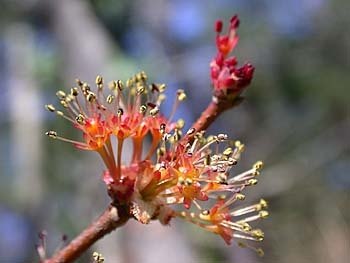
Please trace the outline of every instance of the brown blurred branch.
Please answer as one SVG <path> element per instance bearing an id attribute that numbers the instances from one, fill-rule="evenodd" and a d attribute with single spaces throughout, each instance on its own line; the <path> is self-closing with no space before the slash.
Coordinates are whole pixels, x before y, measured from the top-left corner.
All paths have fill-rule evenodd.
<path id="1" fill-rule="evenodd" d="M 73 240 L 64 248 L 56 253 L 53 257 L 44 261 L 43 263 L 63 263 L 72 262 L 80 256 L 84 252 L 93 244 L 107 234 L 126 223 L 130 217 L 129 210 L 127 206 L 120 206 L 110 205 L 100 216 L 98 219 L 87 228 L 78 236 Z"/>

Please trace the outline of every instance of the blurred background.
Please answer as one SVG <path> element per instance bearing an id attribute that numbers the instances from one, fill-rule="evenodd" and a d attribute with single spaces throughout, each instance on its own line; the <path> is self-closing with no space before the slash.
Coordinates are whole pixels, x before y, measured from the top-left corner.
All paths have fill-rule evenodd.
<path id="1" fill-rule="evenodd" d="M 189 99 L 180 106 L 177 117 L 184 117 L 188 125 L 200 115 L 211 95 L 209 68 L 210 60 L 216 55 L 214 22 L 221 17 L 226 25 L 233 14 L 239 14 L 241 25 L 238 31 L 240 40 L 234 52 L 240 63 L 251 62 L 256 68 L 253 84 L 243 93 L 246 99 L 239 107 L 222 115 L 207 133 L 224 132 L 246 144 L 246 150 L 234 173 L 245 171 L 257 160 L 264 160 L 265 166 L 259 184 L 247 192 L 247 204 L 263 197 L 269 201 L 271 217 L 258 223 L 265 231 L 265 241 L 261 244 L 265 251 L 265 257 L 260 258 L 252 251 L 234 245 L 227 247 L 221 238 L 176 219 L 169 228 L 155 222 L 145 227 L 133 221 L 99 242 L 77 262 L 90 262 L 93 250 L 102 253 L 107 262 L 249 262 L 286 262 L 310 263 L 346 262 L 350 255 L 350 174 L 350 105 L 349 100 L 350 70 L 350 3 L 345 0 L 268 0 L 216 0 L 187 1 L 145 0 L 114 1 L 110 0 L 0 0 L 0 243 L 0 262 L 39 262 L 35 249 L 38 231 L 45 229 L 48 233 L 48 254 L 53 253 L 65 233 L 71 239 L 94 220 L 105 208 L 109 201 L 101 176 L 103 164 L 96 154 L 75 149 L 70 145 L 50 140 L 44 134 L 46 130 L 53 129 L 70 138 L 79 138 L 79 134 L 66 122 L 45 111 L 44 104 L 51 103 L 57 105 L 56 89 L 67 90 L 75 84 L 74 79 L 78 77 L 93 84 L 97 74 L 102 74 L 106 80 L 125 79 L 141 70 L 145 70 L 152 81 L 168 84 L 168 98 L 162 110 L 168 114 L 173 103 L 172 95 L 179 87 L 186 90 Z"/>

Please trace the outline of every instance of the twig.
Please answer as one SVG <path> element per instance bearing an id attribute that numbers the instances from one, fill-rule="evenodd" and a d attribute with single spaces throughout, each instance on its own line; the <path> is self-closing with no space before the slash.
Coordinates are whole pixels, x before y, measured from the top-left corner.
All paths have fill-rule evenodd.
<path id="1" fill-rule="evenodd" d="M 64 248 L 56 253 L 53 257 L 44 261 L 43 263 L 65 263 L 72 262 L 76 259 L 93 244 L 107 234 L 126 223 L 130 217 L 129 210 L 127 206 L 120 206 L 110 205 L 100 216 L 98 219 L 87 228 L 78 236 L 73 240 Z"/>
<path id="2" fill-rule="evenodd" d="M 192 128 L 194 128 L 196 132 L 204 131 L 205 130 L 219 117 L 221 113 L 240 104 L 243 100 L 243 98 L 241 97 L 235 97 L 231 99 L 228 98 L 223 96 L 219 97 L 213 96 L 212 100 L 204 111 L 201 115 L 196 121 L 193 125 Z M 194 135 L 193 133 L 192 137 L 187 137 L 188 140 L 191 141 Z"/>

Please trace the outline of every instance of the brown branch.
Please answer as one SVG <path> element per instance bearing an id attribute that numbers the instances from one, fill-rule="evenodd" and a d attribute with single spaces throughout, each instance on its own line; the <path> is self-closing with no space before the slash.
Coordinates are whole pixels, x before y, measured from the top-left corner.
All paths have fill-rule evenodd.
<path id="1" fill-rule="evenodd" d="M 220 115 L 223 112 L 238 105 L 239 104 L 243 101 L 243 97 L 235 97 L 231 99 L 225 97 L 221 98 L 219 97 L 213 96 L 212 100 L 204 111 L 201 115 L 193 125 L 192 128 L 194 128 L 196 132 L 198 132 L 206 130 Z M 191 137 L 186 138 L 190 141 L 193 139 L 194 133 Z"/>
<path id="2" fill-rule="evenodd" d="M 126 223 L 130 217 L 129 210 L 127 206 L 118 206 L 110 205 L 100 216 L 98 219 L 87 228 L 77 237 L 69 243 L 66 247 L 59 251 L 51 258 L 44 261 L 43 263 L 63 263 L 72 262 L 80 256 L 84 252 L 93 244 L 107 234 Z"/>

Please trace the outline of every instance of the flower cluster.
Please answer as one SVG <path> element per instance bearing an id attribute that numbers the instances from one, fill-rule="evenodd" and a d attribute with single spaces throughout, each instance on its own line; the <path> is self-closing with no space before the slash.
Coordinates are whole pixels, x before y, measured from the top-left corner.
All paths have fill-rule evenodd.
<path id="1" fill-rule="evenodd" d="M 101 76 L 96 77 L 96 89 L 91 88 L 87 83 L 77 80 L 77 86 L 72 88 L 69 93 L 59 90 L 57 95 L 66 112 L 57 111 L 53 105 L 46 105 L 46 108 L 69 121 L 82 133 L 83 141 L 76 141 L 59 136 L 56 131 L 47 131 L 49 138 L 57 139 L 74 144 L 77 148 L 96 151 L 100 155 L 106 166 L 103 176 L 109 194 L 114 203 L 128 206 L 130 214 L 141 223 L 147 224 L 152 220 L 157 220 L 166 225 L 175 217 L 181 218 L 210 232 L 220 235 L 229 245 L 233 238 L 247 240 L 262 241 L 265 235 L 260 229 L 256 229 L 250 224 L 255 220 L 267 217 L 268 212 L 263 209 L 267 207 L 267 202 L 262 199 L 257 204 L 236 208 L 232 206 L 245 199 L 243 189 L 257 184 L 257 178 L 263 165 L 261 161 L 257 162 L 247 171 L 233 176 L 230 171 L 237 163 L 245 147 L 241 142 L 229 140 L 226 134 L 205 137 L 205 131 L 197 131 L 193 128 L 183 133 L 184 120 L 173 121 L 173 116 L 180 102 L 187 98 L 183 90 L 178 90 L 171 115 L 167 117 L 161 114 L 159 108 L 164 99 L 165 84 L 149 84 L 146 73 L 140 72 L 124 83 L 120 80 L 109 82 L 109 91 L 105 92 L 105 85 Z M 235 30 L 238 25 L 238 18 L 233 16 L 228 35 L 220 36 L 222 22 L 218 22 L 216 26 L 219 55 L 211 64 L 213 82 L 215 89 L 226 94 L 240 92 L 250 81 L 254 68 L 248 64 L 240 68 L 235 68 L 235 58 L 226 58 L 237 42 Z M 122 163 L 123 146 L 126 139 L 133 141 L 131 159 L 128 164 Z M 145 139 L 148 135 L 153 139 L 148 151 L 144 151 Z M 262 255 L 262 250 L 251 247 L 248 243 L 240 242 L 241 246 L 250 247 Z"/>
<path id="2" fill-rule="evenodd" d="M 215 23 L 216 39 L 216 43 L 218 51 L 217 56 L 211 61 L 210 68 L 212 83 L 214 90 L 214 95 L 218 97 L 229 96 L 235 98 L 243 91 L 243 89 L 249 85 L 253 76 L 254 71 L 254 67 L 249 63 L 244 64 L 242 67 L 237 67 L 237 59 L 233 56 L 228 58 L 228 56 L 237 44 L 238 38 L 236 30 L 239 25 L 239 19 L 235 14 L 231 19 L 227 34 L 225 35 L 220 35 L 223 27 L 223 23 L 220 19 Z"/>

